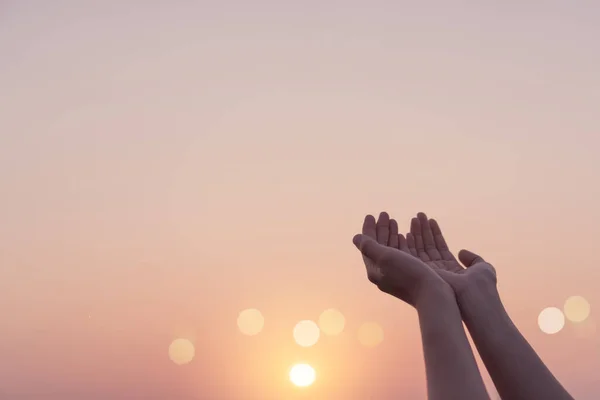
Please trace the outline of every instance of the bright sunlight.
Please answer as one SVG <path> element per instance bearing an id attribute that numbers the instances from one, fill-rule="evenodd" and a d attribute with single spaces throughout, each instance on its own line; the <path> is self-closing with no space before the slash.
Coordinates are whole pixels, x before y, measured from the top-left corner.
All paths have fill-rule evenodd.
<path id="1" fill-rule="evenodd" d="M 290 380 L 293 384 L 299 387 L 306 387 L 311 385 L 314 383 L 316 376 L 315 370 L 311 366 L 307 364 L 295 364 L 291 369 L 289 374 Z"/>

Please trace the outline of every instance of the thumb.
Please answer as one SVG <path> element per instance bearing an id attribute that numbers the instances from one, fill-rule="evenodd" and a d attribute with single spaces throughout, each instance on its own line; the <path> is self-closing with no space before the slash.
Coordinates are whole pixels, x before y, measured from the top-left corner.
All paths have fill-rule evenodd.
<path id="1" fill-rule="evenodd" d="M 485 260 L 480 256 L 468 250 L 463 249 L 459 252 L 458 257 L 459 259 L 466 268 L 470 267 L 478 263 L 485 262 Z"/>
<path id="2" fill-rule="evenodd" d="M 372 238 L 366 235 L 362 234 L 358 234 L 354 236 L 353 241 L 354 245 L 359 249 L 364 256 L 375 262 L 381 259 L 387 249 Z"/>

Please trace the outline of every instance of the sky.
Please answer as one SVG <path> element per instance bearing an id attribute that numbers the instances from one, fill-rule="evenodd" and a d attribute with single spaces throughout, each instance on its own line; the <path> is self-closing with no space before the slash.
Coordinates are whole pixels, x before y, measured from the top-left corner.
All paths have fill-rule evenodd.
<path id="1" fill-rule="evenodd" d="M 364 215 L 388 211 L 406 233 L 411 217 L 421 210 L 438 220 L 452 249 L 471 248 L 496 266 L 502 298 L 513 320 L 559 380 L 578 400 L 595 399 L 600 391 L 600 292 L 596 250 L 600 229 L 600 165 L 598 161 L 600 85 L 600 5 L 595 1 L 512 1 L 504 2 L 351 0 L 341 1 L 150 1 L 0 0 L 0 398 L 10 400 L 251 399 L 419 399 L 425 396 L 424 368 L 416 313 L 410 307 L 378 291 L 367 281 L 362 260 L 350 240 L 360 230 Z M 588 319 L 549 336 L 538 327 L 538 314 L 547 307 L 563 308 L 566 298 L 582 295 L 592 307 Z M 330 307 L 342 312 L 346 322 L 341 335 L 320 337 L 314 347 L 297 346 L 292 333 L 297 321 L 313 320 Z M 317 371 L 314 386 L 294 389 L 287 376 L 292 364 L 308 362 Z M 240 332 L 236 320 L 244 309 L 259 309 L 265 321 L 261 332 L 250 337 Z M 192 362 L 180 366 L 169 359 L 169 345 L 177 338 L 187 339 L 196 349 Z M 357 336 L 363 322 L 375 322 L 384 331 L 383 341 L 374 347 L 363 347 Z"/>

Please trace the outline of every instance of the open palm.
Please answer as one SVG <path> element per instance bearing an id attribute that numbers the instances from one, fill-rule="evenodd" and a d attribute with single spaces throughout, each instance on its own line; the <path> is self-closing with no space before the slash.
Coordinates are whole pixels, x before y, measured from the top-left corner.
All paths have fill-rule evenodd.
<path id="1" fill-rule="evenodd" d="M 429 218 L 422 212 L 411 220 L 410 232 L 405 236 L 399 233 L 397 223 L 383 212 L 377 222 L 377 238 L 379 243 L 396 248 L 421 260 L 435 271 L 449 284 L 458 292 L 481 279 L 496 281 L 496 273 L 494 267 L 479 256 L 467 250 L 461 250 L 458 255 L 458 259 L 451 253 L 437 221 Z"/>
<path id="2" fill-rule="evenodd" d="M 451 290 L 448 283 L 429 265 L 417 256 L 413 256 L 410 252 L 399 249 L 397 242 L 401 235 L 398 234 L 398 226 L 396 222 L 389 219 L 388 213 L 382 212 L 377 222 L 371 214 L 365 217 L 362 232 L 354 237 L 353 242 L 362 253 L 369 280 L 381 290 L 402 300 L 414 306 L 419 292 L 425 287 L 440 289 L 446 287 Z"/>
<path id="3" fill-rule="evenodd" d="M 433 268 L 450 272 L 463 273 L 465 269 L 454 256 L 450 251 L 439 226 L 435 220 L 429 220 L 424 213 L 418 213 L 416 217 L 411 220 L 410 232 L 407 234 L 403 250 L 409 252 L 414 256 L 419 258 Z"/>

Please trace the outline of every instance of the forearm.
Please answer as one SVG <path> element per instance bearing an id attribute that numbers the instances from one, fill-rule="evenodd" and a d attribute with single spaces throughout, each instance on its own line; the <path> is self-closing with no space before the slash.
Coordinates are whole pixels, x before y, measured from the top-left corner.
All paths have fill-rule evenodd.
<path id="1" fill-rule="evenodd" d="M 462 400 L 466 399 L 475 400 L 489 398 L 463 327 L 460 312 L 453 292 L 449 287 L 427 289 L 419 297 L 415 305 L 418 313 L 423 345 L 427 379 L 428 397 L 431 400 L 441 399 L 446 400 Z"/>
<path id="2" fill-rule="evenodd" d="M 511 320 L 502 304 L 495 284 L 480 282 L 480 285 L 473 285 L 458 295 L 458 302 L 463 319 L 486 367 L 501 397 L 506 399 L 517 400 L 539 399 L 552 400 L 573 399 L 548 369 Z"/>

